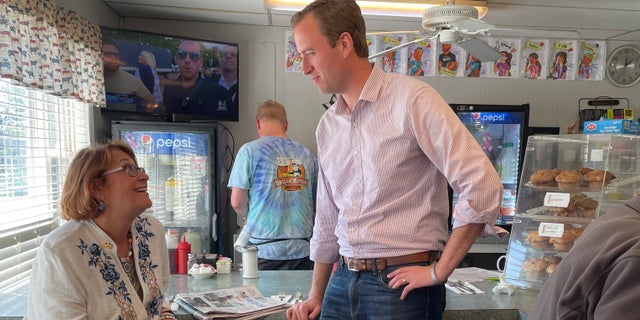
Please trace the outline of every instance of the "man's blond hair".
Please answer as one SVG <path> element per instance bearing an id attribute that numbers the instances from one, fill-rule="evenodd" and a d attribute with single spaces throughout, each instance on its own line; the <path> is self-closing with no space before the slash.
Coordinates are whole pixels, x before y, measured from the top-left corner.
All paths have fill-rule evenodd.
<path id="1" fill-rule="evenodd" d="M 276 122 L 281 123 L 283 127 L 287 127 L 287 119 L 285 107 L 281 104 L 273 100 L 267 100 L 260 105 L 257 111 L 256 115 L 256 119 L 260 121 L 269 122 Z"/>

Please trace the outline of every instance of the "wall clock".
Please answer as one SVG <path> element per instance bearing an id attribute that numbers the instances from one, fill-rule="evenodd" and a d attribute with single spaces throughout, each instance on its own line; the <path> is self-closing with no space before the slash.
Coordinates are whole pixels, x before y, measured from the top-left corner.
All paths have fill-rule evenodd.
<path id="1" fill-rule="evenodd" d="M 634 85 L 640 81 L 640 50 L 632 45 L 623 45 L 613 50 L 609 55 L 605 69 L 607 78 L 615 85 L 621 87 L 629 87 Z"/>

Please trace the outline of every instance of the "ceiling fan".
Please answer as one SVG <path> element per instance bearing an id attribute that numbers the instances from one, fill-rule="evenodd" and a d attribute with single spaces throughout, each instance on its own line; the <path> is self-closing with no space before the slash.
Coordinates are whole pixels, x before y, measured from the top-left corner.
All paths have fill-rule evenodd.
<path id="1" fill-rule="evenodd" d="M 456 43 L 461 47 L 481 61 L 497 61 L 500 57 L 500 52 L 479 38 L 484 36 L 511 37 L 536 37 L 559 38 L 575 38 L 580 33 L 573 30 L 545 30 L 498 28 L 478 18 L 478 11 L 475 7 L 468 5 L 456 5 L 454 0 L 447 0 L 444 5 L 429 8 L 424 11 L 422 21 L 422 31 L 371 32 L 367 35 L 415 34 L 420 35 L 415 39 L 370 55 L 368 59 L 373 59 L 416 43 L 427 41 L 436 37 L 442 43 Z"/>

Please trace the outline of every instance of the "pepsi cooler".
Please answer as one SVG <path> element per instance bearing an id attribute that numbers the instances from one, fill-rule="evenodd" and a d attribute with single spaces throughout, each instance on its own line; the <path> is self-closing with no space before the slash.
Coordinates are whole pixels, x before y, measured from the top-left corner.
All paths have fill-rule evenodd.
<path id="1" fill-rule="evenodd" d="M 148 190 L 153 206 L 145 212 L 158 218 L 164 225 L 166 232 L 177 236 L 180 241 L 183 237 L 190 242 L 194 253 L 230 253 L 229 249 L 232 245 L 232 235 L 235 229 L 227 226 L 232 224 L 226 213 L 226 183 L 229 171 L 225 163 L 230 163 L 229 159 L 224 159 L 225 153 L 230 148 L 227 144 L 228 130 L 217 123 L 176 123 L 148 121 L 112 121 L 111 130 L 113 140 L 123 140 L 131 146 L 137 158 L 139 166 L 144 167 L 149 176 Z"/>
<path id="2" fill-rule="evenodd" d="M 451 107 L 479 144 L 495 168 L 501 179 L 504 189 L 500 214 L 496 224 L 505 226 L 511 224 L 515 213 L 517 195 L 527 139 L 530 104 L 514 105 L 470 104 L 450 104 Z M 452 209 L 457 201 L 457 195 L 449 188 Z"/>

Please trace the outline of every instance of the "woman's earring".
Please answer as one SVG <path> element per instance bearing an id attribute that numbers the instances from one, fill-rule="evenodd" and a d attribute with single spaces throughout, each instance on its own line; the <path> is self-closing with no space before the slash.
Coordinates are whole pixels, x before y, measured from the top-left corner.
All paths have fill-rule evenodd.
<path id="1" fill-rule="evenodd" d="M 102 202 L 99 201 L 98 204 L 98 210 L 100 211 L 104 211 L 106 209 L 106 205 Z"/>

